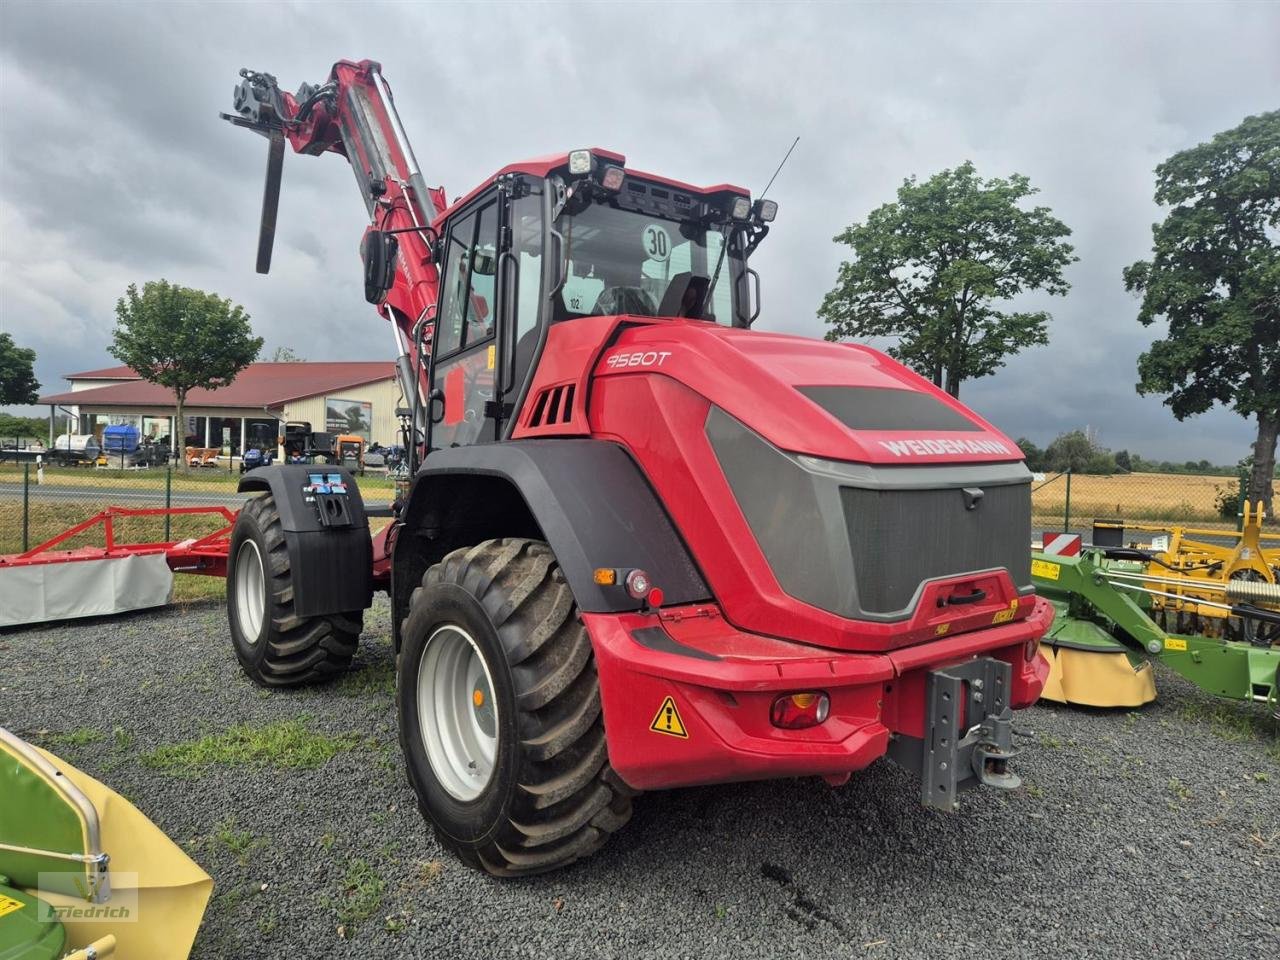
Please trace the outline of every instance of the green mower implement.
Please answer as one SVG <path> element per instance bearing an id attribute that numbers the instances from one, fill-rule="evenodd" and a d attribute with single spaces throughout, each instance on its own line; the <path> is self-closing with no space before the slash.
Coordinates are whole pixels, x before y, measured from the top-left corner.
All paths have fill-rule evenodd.
<path id="1" fill-rule="evenodd" d="M 180 960 L 189 954 L 213 885 L 210 877 L 128 801 L 73 766 L 0 728 L 0 960 L 102 960 L 114 956 L 136 960 Z"/>
<path id="2" fill-rule="evenodd" d="M 1151 662 L 1160 661 L 1208 693 L 1223 698 L 1260 703 L 1275 712 L 1280 681 L 1280 645 L 1165 632 L 1150 616 L 1153 588 L 1146 584 L 1146 565 L 1127 551 L 1094 547 L 1073 558 L 1032 552 L 1032 574 L 1037 593 L 1053 602 L 1057 615 L 1041 646 L 1052 667 L 1042 697 L 1057 702 L 1099 707 L 1136 707 L 1151 701 L 1156 694 Z M 1280 624 L 1280 613 L 1245 604 L 1220 604 L 1234 616 L 1253 619 L 1268 625 Z"/>

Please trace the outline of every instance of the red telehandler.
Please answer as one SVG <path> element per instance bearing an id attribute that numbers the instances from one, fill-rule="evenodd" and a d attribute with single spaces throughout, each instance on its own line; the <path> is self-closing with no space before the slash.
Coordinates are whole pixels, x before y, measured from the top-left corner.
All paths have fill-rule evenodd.
<path id="1" fill-rule="evenodd" d="M 1012 789 L 1011 711 L 1036 701 L 1049 669 L 1038 647 L 1053 610 L 1031 590 L 1029 476 L 1017 446 L 964 406 L 876 350 L 750 330 L 759 310 L 759 277 L 748 264 L 778 208 L 734 185 L 700 187 L 628 168 L 622 154 L 587 148 L 508 166 L 453 203 L 424 182 L 377 62 L 337 62 L 326 83 L 286 94 L 271 75 L 242 71 L 230 120 L 270 140 L 257 269 L 269 269 L 285 143 L 301 154 L 337 153 L 349 161 L 370 220 L 361 245 L 366 297 L 387 321 L 396 356 L 413 481 L 376 537 L 355 483 L 341 468 L 283 464 L 246 473 L 240 489 L 259 492 L 238 515 L 228 559 L 228 610 L 235 651 L 248 677 L 267 687 L 316 682 L 348 668 L 375 588 L 391 594 L 401 748 L 420 807 L 444 844 L 469 864 L 503 876 L 550 870 L 590 854 L 627 821 L 638 790 L 811 774 L 836 785 L 885 754 L 919 773 L 924 804 L 952 811 L 960 790 L 978 783 Z"/>

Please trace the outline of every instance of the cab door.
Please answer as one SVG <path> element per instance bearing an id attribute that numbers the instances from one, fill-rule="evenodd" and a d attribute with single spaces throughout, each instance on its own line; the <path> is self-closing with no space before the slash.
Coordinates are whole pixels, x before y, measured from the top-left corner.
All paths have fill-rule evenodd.
<path id="1" fill-rule="evenodd" d="M 498 342 L 497 281 L 499 209 L 496 195 L 492 194 L 452 222 L 445 240 L 441 259 L 442 283 L 432 348 L 432 386 L 443 399 L 435 405 L 431 437 L 432 449 L 491 441 L 500 435 L 499 406 L 495 401 Z"/>
<path id="2" fill-rule="evenodd" d="M 536 361 L 541 316 L 542 232 L 541 191 L 509 178 L 454 220 L 444 241 L 440 265 L 442 279 L 432 352 L 432 384 L 437 397 L 429 441 L 432 449 L 494 441 L 502 437 L 506 423 L 514 417 L 513 403 Z"/>

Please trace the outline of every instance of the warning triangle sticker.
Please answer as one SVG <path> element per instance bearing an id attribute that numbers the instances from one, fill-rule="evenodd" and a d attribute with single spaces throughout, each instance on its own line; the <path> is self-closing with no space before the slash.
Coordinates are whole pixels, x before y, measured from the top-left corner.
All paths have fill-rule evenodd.
<path id="1" fill-rule="evenodd" d="M 686 739 L 688 735 L 675 703 L 671 696 L 667 696 L 663 702 L 650 726 L 650 731 Z"/>

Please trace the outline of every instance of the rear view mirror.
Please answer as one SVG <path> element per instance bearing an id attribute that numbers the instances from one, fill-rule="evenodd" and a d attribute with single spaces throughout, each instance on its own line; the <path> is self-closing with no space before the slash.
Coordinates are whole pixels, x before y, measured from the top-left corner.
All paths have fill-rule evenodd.
<path id="1" fill-rule="evenodd" d="M 395 263 L 398 252 L 398 240 L 394 234 L 370 229 L 366 234 L 362 246 L 362 256 L 364 268 L 365 296 L 367 301 L 372 304 L 378 304 L 382 302 L 394 283 Z"/>
<path id="2" fill-rule="evenodd" d="M 491 246 L 485 247 L 477 246 L 473 252 L 473 269 L 476 274 L 484 276 L 494 276 L 496 272 L 496 264 L 497 256 L 495 248 Z"/>

